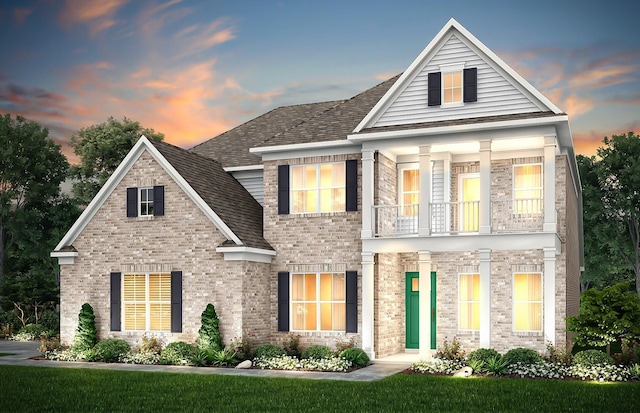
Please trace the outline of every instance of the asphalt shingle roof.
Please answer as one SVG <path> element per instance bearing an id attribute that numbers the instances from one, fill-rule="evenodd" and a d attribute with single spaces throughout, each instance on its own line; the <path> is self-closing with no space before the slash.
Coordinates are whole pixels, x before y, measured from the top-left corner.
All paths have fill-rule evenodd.
<path id="1" fill-rule="evenodd" d="M 262 207 L 236 179 L 224 170 L 219 162 L 161 141 L 149 140 L 152 144 L 223 221 L 240 239 L 245 246 L 263 249 L 274 250 L 263 237 L 263 212 Z"/>

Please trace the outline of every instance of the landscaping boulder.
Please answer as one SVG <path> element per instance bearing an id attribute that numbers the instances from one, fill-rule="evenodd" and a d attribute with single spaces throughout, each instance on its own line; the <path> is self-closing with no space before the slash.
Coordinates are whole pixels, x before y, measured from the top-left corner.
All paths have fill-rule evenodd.
<path id="1" fill-rule="evenodd" d="M 248 369 L 252 367 L 252 362 L 249 360 L 245 360 L 237 365 L 235 368 L 238 369 Z"/>
<path id="2" fill-rule="evenodd" d="M 457 371 L 453 376 L 456 377 L 467 377 L 471 376 L 473 371 L 471 367 L 465 366 Z"/>

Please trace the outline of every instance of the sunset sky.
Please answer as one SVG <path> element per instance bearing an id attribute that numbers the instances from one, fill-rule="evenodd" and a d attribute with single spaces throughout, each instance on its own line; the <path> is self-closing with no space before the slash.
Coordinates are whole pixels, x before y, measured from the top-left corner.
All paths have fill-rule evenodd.
<path id="1" fill-rule="evenodd" d="M 48 0 L 20 1 L 4 0 L 0 6 L 0 113 L 20 114 L 46 127 L 68 156 L 72 154 L 65 142 L 77 129 L 106 121 L 109 116 L 129 118 L 165 134 L 167 142 L 188 148 L 276 107 L 350 97 L 406 69 L 413 60 L 452 16 L 568 114 L 577 152 L 592 155 L 604 136 L 632 131 L 640 134 L 640 3 L 627 1 L 444 1 L 258 1 Z"/>

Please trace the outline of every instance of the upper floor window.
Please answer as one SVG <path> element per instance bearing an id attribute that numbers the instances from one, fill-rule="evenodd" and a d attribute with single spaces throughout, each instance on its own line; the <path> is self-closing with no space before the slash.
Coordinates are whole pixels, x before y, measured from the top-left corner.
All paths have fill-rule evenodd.
<path id="1" fill-rule="evenodd" d="M 463 105 L 464 103 L 477 101 L 477 68 L 464 68 L 464 63 L 451 64 L 441 65 L 439 72 L 428 73 L 428 106 L 454 107 Z"/>
<path id="2" fill-rule="evenodd" d="M 299 213 L 330 212 L 345 211 L 345 165 L 343 161 L 336 163 L 328 163 L 309 165 L 291 166 L 291 213 Z"/>
<path id="3" fill-rule="evenodd" d="M 150 216 L 154 215 L 153 212 L 153 204 L 154 192 L 153 187 L 147 187 L 145 188 L 140 188 L 139 216 Z"/>
<path id="4" fill-rule="evenodd" d="M 127 217 L 148 216 L 160 216 L 164 215 L 164 186 L 155 186 L 151 187 L 143 187 L 139 188 L 135 187 L 127 188 L 126 197 L 126 207 Z"/>
<path id="5" fill-rule="evenodd" d="M 513 197 L 514 201 L 513 212 L 518 214 L 531 213 L 541 213 L 543 200 L 542 173 L 542 164 L 526 164 L 522 165 L 514 165 L 513 170 Z"/>
<path id="6" fill-rule="evenodd" d="M 441 66 L 442 74 L 442 105 L 461 104 L 462 102 L 462 94 L 463 88 L 462 75 L 463 65 L 455 65 L 451 66 L 447 65 L 448 66 Z"/>
<path id="7" fill-rule="evenodd" d="M 513 327 L 515 331 L 542 331 L 542 273 L 515 273 L 513 277 Z"/>
<path id="8" fill-rule="evenodd" d="M 399 184 L 400 192 L 400 204 L 402 207 L 401 212 L 402 216 L 417 216 L 418 212 L 419 198 L 419 188 L 420 176 L 419 169 L 414 165 L 407 169 L 403 168 L 399 170 L 400 186 Z"/>

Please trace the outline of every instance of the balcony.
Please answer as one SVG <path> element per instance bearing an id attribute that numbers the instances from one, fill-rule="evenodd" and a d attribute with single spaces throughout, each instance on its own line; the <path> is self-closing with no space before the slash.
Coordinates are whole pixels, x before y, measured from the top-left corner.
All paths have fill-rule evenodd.
<path id="1" fill-rule="evenodd" d="M 509 233 L 542 232 L 544 223 L 543 198 L 534 199 L 502 199 L 490 201 L 491 233 Z M 430 224 L 429 226 L 431 235 L 456 235 L 479 233 L 480 201 L 468 201 L 466 202 L 443 202 L 428 204 Z M 395 237 L 417 235 L 419 227 L 419 205 L 381 205 L 373 206 L 372 225 L 374 232 L 374 237 Z"/>

